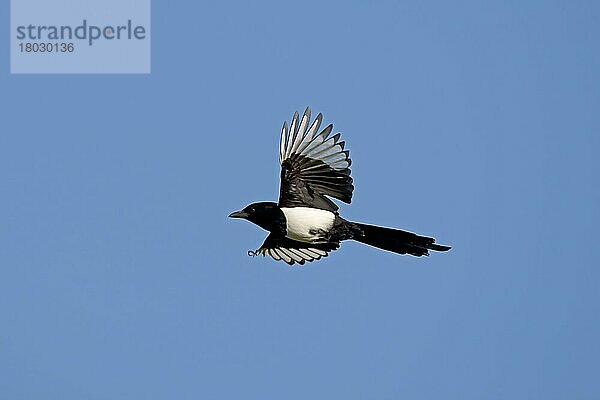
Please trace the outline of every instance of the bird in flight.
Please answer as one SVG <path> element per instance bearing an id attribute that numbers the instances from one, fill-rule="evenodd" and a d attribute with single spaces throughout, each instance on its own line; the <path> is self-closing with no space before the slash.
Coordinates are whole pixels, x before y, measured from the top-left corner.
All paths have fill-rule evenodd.
<path id="1" fill-rule="evenodd" d="M 351 176 L 349 151 L 344 150 L 345 141 L 340 141 L 340 133 L 330 136 L 334 124 L 328 125 L 319 132 L 323 117 L 320 112 L 311 124 L 311 110 L 307 107 L 301 119 L 296 111 L 289 126 L 284 122 L 281 134 L 279 158 L 281 166 L 280 196 L 278 202 L 258 202 L 249 205 L 242 210 L 231 213 L 228 217 L 245 219 L 268 231 L 269 235 L 258 250 L 247 252 L 252 256 L 258 255 L 269 256 L 276 260 L 282 260 L 291 265 L 295 263 L 302 264 L 326 257 L 328 253 L 339 248 L 341 241 L 350 239 L 385 250 L 400 254 L 409 254 L 415 256 L 429 255 L 427 250 L 446 251 L 452 247 L 436 244 L 435 239 L 401 230 L 347 221 L 339 215 L 337 206 L 328 196 L 350 204 L 354 188 Z"/>

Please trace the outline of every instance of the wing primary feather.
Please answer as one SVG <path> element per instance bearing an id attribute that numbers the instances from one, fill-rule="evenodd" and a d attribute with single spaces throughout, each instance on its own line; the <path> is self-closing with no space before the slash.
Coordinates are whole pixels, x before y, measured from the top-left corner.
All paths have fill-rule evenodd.
<path id="1" fill-rule="evenodd" d="M 323 142 L 312 148 L 308 151 L 306 151 L 303 155 L 312 157 L 313 159 L 318 154 L 329 149 L 337 146 L 337 141 L 339 138 L 339 134 L 337 134 L 325 140 L 323 140 Z"/>
<path id="2" fill-rule="evenodd" d="M 321 113 L 319 113 L 308 130 L 303 140 L 299 146 L 298 145 L 297 154 L 302 154 L 307 149 L 314 139 L 314 137 L 320 126 L 323 117 Z"/>
<path id="3" fill-rule="evenodd" d="M 287 129 L 287 121 L 284 121 L 284 123 L 282 129 L 280 143 L 280 164 L 282 164 L 285 158 L 286 142 L 286 137 L 288 132 Z"/>
<path id="4" fill-rule="evenodd" d="M 293 116 L 289 131 L 288 133 L 286 149 L 286 159 L 291 156 L 293 144 L 297 133 L 298 127 L 298 121 L 299 115 L 297 111 L 295 111 Z"/>
<path id="5" fill-rule="evenodd" d="M 299 258 L 295 260 L 300 263 L 301 263 L 304 261 L 305 255 L 304 256 L 300 249 L 292 248 L 287 249 Z"/>
<path id="6" fill-rule="evenodd" d="M 276 260 L 281 260 L 281 258 L 274 249 L 269 249 L 269 253 L 272 258 Z"/>
<path id="7" fill-rule="evenodd" d="M 308 157 L 316 160 L 320 160 L 322 161 L 328 158 L 329 157 L 340 153 L 340 150 L 337 145 L 333 145 L 333 146 L 321 149 L 320 151 L 306 156 Z"/>
<path id="8" fill-rule="evenodd" d="M 298 249 L 298 250 L 304 257 L 307 261 L 311 261 L 315 258 L 313 255 L 312 256 L 308 250 L 303 248 L 304 249 Z"/>
<path id="9" fill-rule="evenodd" d="M 325 140 L 331 131 L 333 127 L 330 123 L 330 128 L 329 126 L 325 128 L 325 129 L 315 136 L 313 138 L 308 144 L 302 151 L 301 155 L 305 155 L 317 148 L 321 146 L 325 141 Z"/>
<path id="10" fill-rule="evenodd" d="M 292 259 L 297 262 L 299 262 L 303 259 L 300 256 L 293 252 L 293 249 L 289 248 L 282 248 L 282 251 L 285 251 L 288 256 Z"/>
<path id="11" fill-rule="evenodd" d="M 308 123 L 310 119 L 311 112 L 309 107 L 307 107 L 301 120 L 291 151 L 292 154 L 297 153 L 297 150 L 304 138 L 305 133 Z"/>
<path id="12" fill-rule="evenodd" d="M 314 149 L 319 147 L 325 143 L 327 138 L 331 132 L 333 128 L 333 127 L 332 123 L 325 128 L 315 137 L 313 141 L 315 144 L 315 146 L 308 146 L 304 153 L 302 154 L 304 155 L 308 154 L 310 150 L 310 152 L 314 151 Z"/>
<path id="13" fill-rule="evenodd" d="M 320 134 L 323 138 L 324 141 L 329 135 L 332 131 L 333 129 L 333 124 L 330 124 L 322 130 Z"/>
<path id="14" fill-rule="evenodd" d="M 291 265 L 292 264 L 293 264 L 294 259 L 293 254 L 288 251 L 290 250 L 283 248 L 279 248 L 280 252 L 284 254 L 287 257 L 286 262 Z"/>
<path id="15" fill-rule="evenodd" d="M 332 148 L 335 144 L 330 142 L 330 140 L 328 140 L 323 142 L 318 144 L 318 145 L 306 150 L 302 155 L 306 157 L 313 158 L 313 159 L 317 158 L 313 154 L 318 154 L 326 150 L 328 150 Z"/>
<path id="16" fill-rule="evenodd" d="M 312 250 L 314 249 L 309 248 L 308 249 L 304 249 L 304 253 L 305 252 L 310 255 L 313 259 L 317 259 L 318 260 L 321 256 L 317 253 Z"/>
<path id="17" fill-rule="evenodd" d="M 302 255 L 295 250 L 297 249 L 290 248 L 286 249 L 292 254 L 293 254 L 294 257 L 293 257 L 296 262 L 301 262 L 303 259 Z"/>
<path id="18" fill-rule="evenodd" d="M 336 153 L 328 155 L 325 157 L 319 158 L 319 160 L 324 162 L 329 165 L 332 165 L 340 161 L 344 161 L 347 159 L 347 155 L 343 152 L 336 152 Z"/>
<path id="19" fill-rule="evenodd" d="M 282 249 L 276 248 L 278 249 L 275 249 L 277 253 L 285 262 L 289 264 L 292 260 L 291 257 L 290 257 L 283 252 Z"/>

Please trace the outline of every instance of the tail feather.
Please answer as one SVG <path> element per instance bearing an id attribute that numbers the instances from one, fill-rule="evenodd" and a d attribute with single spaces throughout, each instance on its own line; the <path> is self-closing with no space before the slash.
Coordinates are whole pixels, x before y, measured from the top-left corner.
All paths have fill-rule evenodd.
<path id="1" fill-rule="evenodd" d="M 434 238 L 422 236 L 409 232 L 401 230 L 358 223 L 353 223 L 357 233 L 353 239 L 365 244 L 400 254 L 409 254 L 415 256 L 429 256 L 428 250 L 441 251 L 448 251 L 452 247 L 436 244 Z"/>

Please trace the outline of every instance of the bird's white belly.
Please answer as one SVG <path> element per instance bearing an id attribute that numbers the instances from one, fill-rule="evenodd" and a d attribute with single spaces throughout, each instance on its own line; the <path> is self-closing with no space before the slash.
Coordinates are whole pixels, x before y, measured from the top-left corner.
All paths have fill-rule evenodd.
<path id="1" fill-rule="evenodd" d="M 304 242 L 317 242 L 323 240 L 324 236 L 333 226 L 335 218 L 335 214 L 329 211 L 319 209 L 304 207 L 294 207 L 292 208 L 280 208 L 286 217 L 286 235 L 288 238 Z"/>

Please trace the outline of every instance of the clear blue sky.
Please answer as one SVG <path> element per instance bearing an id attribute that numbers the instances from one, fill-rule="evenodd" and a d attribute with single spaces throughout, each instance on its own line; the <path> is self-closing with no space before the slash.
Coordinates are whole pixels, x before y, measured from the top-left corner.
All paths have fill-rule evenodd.
<path id="1" fill-rule="evenodd" d="M 156 2 L 152 6 L 152 75 L 9 75 L 7 27 L 0 42 L 0 398 L 6 399 L 366 399 L 600 399 L 600 297 L 598 149 L 600 145 L 600 7 L 597 2 L 337 2 L 254 3 Z M 260 245 L 266 234 L 252 224 L 226 219 L 228 213 L 253 201 L 276 199 L 278 191 L 278 136 L 282 122 L 309 105 L 342 131 L 352 158 L 356 189 L 352 205 L 340 207 L 347 219 L 398 227 L 433 236 L 454 247 L 451 252 L 422 259 L 399 256 L 350 242 L 323 261 L 298 268 L 245 255 Z M 0 5 L 3 22 L 8 23 L 8 4 Z"/>

